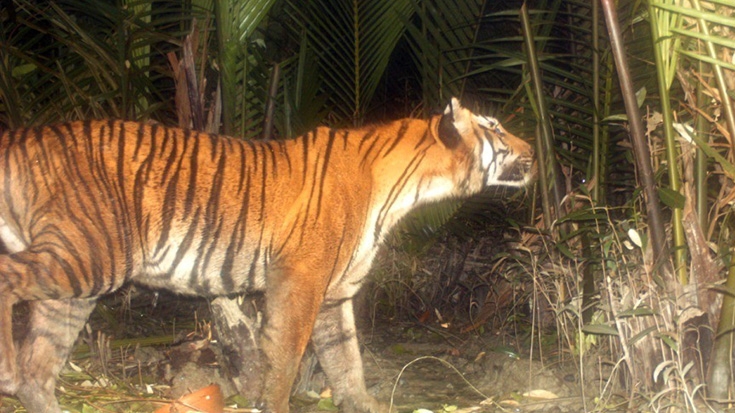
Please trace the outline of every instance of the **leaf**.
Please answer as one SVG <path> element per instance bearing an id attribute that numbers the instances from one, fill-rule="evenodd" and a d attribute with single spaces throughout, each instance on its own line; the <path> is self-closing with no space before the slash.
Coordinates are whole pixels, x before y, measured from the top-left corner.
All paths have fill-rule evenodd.
<path id="1" fill-rule="evenodd" d="M 639 234 L 634 228 L 630 228 L 627 233 L 628 236 L 631 242 L 637 246 L 637 247 L 642 248 L 643 244 L 641 238 Z"/>
<path id="2" fill-rule="evenodd" d="M 686 377 L 690 369 L 694 366 L 694 362 L 692 361 L 688 362 L 681 371 L 681 375 L 684 377 Z"/>
<path id="3" fill-rule="evenodd" d="M 658 380 L 659 376 L 664 369 L 676 363 L 672 360 L 666 360 L 657 365 L 653 373 L 653 376 L 654 382 L 658 382 Z"/>
<path id="4" fill-rule="evenodd" d="M 538 389 L 540 390 L 532 390 L 526 393 L 524 393 L 524 396 L 527 397 L 538 399 L 546 400 L 555 399 L 559 398 L 559 396 L 550 391 L 544 390 Z"/>
<path id="5" fill-rule="evenodd" d="M 471 61 L 475 59 L 480 67 L 477 71 L 490 71 L 484 58 L 485 53 L 474 53 L 480 24 L 487 25 L 486 21 L 481 18 L 485 2 L 481 0 L 435 0 L 430 2 L 410 1 L 411 9 L 414 19 L 405 21 L 409 51 L 414 64 L 418 68 L 425 101 L 429 109 L 443 105 L 449 96 L 461 96 L 466 77 L 476 68 Z M 522 64 L 522 60 L 507 61 L 502 55 L 504 64 L 517 66 Z"/>
<path id="6" fill-rule="evenodd" d="M 735 166 L 726 159 L 715 150 L 706 142 L 704 141 L 694 133 L 694 129 L 688 124 L 674 123 L 673 126 L 678 133 L 687 141 L 694 141 L 698 146 L 707 156 L 716 160 L 728 175 L 730 179 L 735 179 Z"/>
<path id="7" fill-rule="evenodd" d="M 685 204 L 686 199 L 683 194 L 668 188 L 659 187 L 657 191 L 662 202 L 668 207 L 673 208 L 683 209 Z"/>
<path id="8" fill-rule="evenodd" d="M 332 398 L 321 398 L 317 404 L 317 406 L 318 410 L 323 411 L 338 411 L 339 409 L 334 403 Z"/>
<path id="9" fill-rule="evenodd" d="M 22 64 L 17 66 L 12 69 L 12 77 L 16 78 L 20 78 L 24 75 L 28 74 L 37 69 L 37 66 L 33 63 L 28 63 L 26 64 Z"/>
<path id="10" fill-rule="evenodd" d="M 652 326 L 645 329 L 636 334 L 632 337 L 629 340 L 629 345 L 633 345 L 653 332 L 656 331 L 657 327 L 656 326 Z"/>
<path id="11" fill-rule="evenodd" d="M 347 120 L 355 125 L 361 124 L 371 101 L 385 73 L 389 60 L 405 30 L 405 25 L 411 14 L 411 0 L 336 1 L 330 0 L 311 0 L 307 2 L 292 0 L 288 3 L 295 20 L 303 23 L 302 29 L 319 57 L 319 65 L 325 91 L 334 106 L 334 115 L 343 123 Z"/>
<path id="12" fill-rule="evenodd" d="M 570 259 L 575 259 L 575 254 L 570 250 L 568 246 L 563 243 L 557 243 L 555 244 L 558 250 L 565 256 Z"/>
<path id="13" fill-rule="evenodd" d="M 636 98 L 638 107 L 642 107 L 645 101 L 647 94 L 647 90 L 645 86 L 642 86 L 635 94 Z"/>
<path id="14" fill-rule="evenodd" d="M 660 339 L 672 350 L 676 352 L 676 350 L 677 352 L 679 347 L 677 342 L 669 336 L 665 334 L 661 334 L 660 336 L 659 334 Z"/>
<path id="15" fill-rule="evenodd" d="M 588 334 L 608 335 L 612 335 L 616 336 L 619 334 L 616 328 L 608 325 L 602 324 L 592 324 L 583 326 L 582 331 Z"/>
<path id="16" fill-rule="evenodd" d="M 617 314 L 617 317 L 622 318 L 626 317 L 643 316 L 650 316 L 655 314 L 651 308 L 645 307 L 639 307 L 634 309 L 622 311 Z"/>
<path id="17" fill-rule="evenodd" d="M 82 407 L 82 413 L 94 413 L 98 411 L 98 409 L 85 403 Z"/>
<path id="18" fill-rule="evenodd" d="M 627 122 L 628 120 L 627 114 L 615 114 L 617 115 L 612 115 L 605 117 L 602 121 L 603 123 L 618 122 Z"/>

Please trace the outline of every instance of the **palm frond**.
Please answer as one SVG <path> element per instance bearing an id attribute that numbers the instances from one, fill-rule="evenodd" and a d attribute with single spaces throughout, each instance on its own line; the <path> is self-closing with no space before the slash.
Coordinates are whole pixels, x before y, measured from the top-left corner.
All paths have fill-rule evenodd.
<path id="1" fill-rule="evenodd" d="M 472 60 L 484 10 L 485 2 L 481 0 L 468 0 L 459 2 L 448 0 L 413 1 L 415 18 L 408 26 L 408 38 L 414 63 L 420 73 L 425 109 L 442 106 L 451 96 L 462 96 L 466 86 L 467 75 L 472 71 Z"/>
<path id="2" fill-rule="evenodd" d="M 3 26 L 5 45 L 0 52 L 3 56 L 2 79 L 14 79 L 0 93 L 3 104 L 10 109 L 6 122 L 15 126 L 45 123 L 73 118 L 106 117 L 137 118 L 151 115 L 167 98 L 165 90 L 167 83 L 161 81 L 168 69 L 151 63 L 150 56 L 173 48 L 178 38 L 185 34 L 179 25 L 192 16 L 191 9 L 182 9 L 179 2 L 170 3 L 165 14 L 153 9 L 140 7 L 120 8 L 110 4 L 87 0 L 67 0 L 40 5 L 32 1 L 18 0 L 13 4 L 16 8 L 16 19 Z M 179 13 L 179 18 L 174 22 L 169 13 Z"/>
<path id="3" fill-rule="evenodd" d="M 214 0 L 214 9 L 217 23 L 218 49 L 217 53 L 221 75 L 221 85 L 223 104 L 223 120 L 224 132 L 231 135 L 246 136 L 258 136 L 257 123 L 252 122 L 253 118 L 262 116 L 265 100 L 255 98 L 250 87 L 254 85 L 262 85 L 259 78 L 257 83 L 249 78 L 252 64 L 263 66 L 265 59 L 252 59 L 250 52 L 256 30 L 266 17 L 276 0 Z"/>
<path id="4" fill-rule="evenodd" d="M 306 34 L 318 59 L 323 79 L 322 85 L 334 108 L 335 120 L 347 120 L 356 125 L 361 124 L 394 50 L 405 29 L 404 24 L 410 11 L 410 0 L 385 0 L 365 2 L 359 1 L 311 0 L 307 2 L 290 2 L 290 12 L 294 21 L 303 23 L 302 32 Z"/>

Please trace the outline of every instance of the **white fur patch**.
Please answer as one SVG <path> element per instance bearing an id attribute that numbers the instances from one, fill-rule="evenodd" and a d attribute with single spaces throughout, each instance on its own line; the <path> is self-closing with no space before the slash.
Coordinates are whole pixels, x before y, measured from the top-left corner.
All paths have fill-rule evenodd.
<path id="1" fill-rule="evenodd" d="M 469 110 L 462 107 L 458 99 L 452 98 L 451 102 L 446 108 L 444 112 L 445 115 L 453 115 L 453 124 L 455 128 L 461 136 L 464 136 L 470 132 L 473 126 L 472 121 L 473 114 Z"/>
<path id="2" fill-rule="evenodd" d="M 13 231 L 4 221 L 0 220 L 0 237 L 5 245 L 8 251 L 12 253 L 18 252 L 26 249 L 27 246 L 20 236 Z"/>
<path id="3" fill-rule="evenodd" d="M 484 116 L 475 116 L 475 118 L 478 124 L 488 129 L 494 130 L 499 126 L 499 122 L 496 118 Z"/>
<path id="4" fill-rule="evenodd" d="M 450 102 L 447 106 L 444 112 L 446 115 L 458 112 L 462 110 L 463 108 L 460 103 L 458 99 L 455 97 L 453 97 Z"/>
<path id="5" fill-rule="evenodd" d="M 488 170 L 494 158 L 494 151 L 492 146 L 486 139 L 482 139 L 482 150 L 481 154 L 482 166 L 483 170 Z"/>

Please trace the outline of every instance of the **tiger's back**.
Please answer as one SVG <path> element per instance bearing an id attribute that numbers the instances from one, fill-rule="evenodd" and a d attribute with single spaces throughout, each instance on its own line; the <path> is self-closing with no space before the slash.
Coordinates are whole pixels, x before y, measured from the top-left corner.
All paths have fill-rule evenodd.
<path id="1" fill-rule="evenodd" d="M 0 200 L 2 226 L 12 250 L 21 251 L 41 239 L 55 237 L 51 245 L 61 242 L 52 227 L 63 221 L 72 255 L 89 256 L 90 266 L 80 267 L 65 265 L 70 277 L 85 283 L 69 288 L 62 284 L 54 295 L 45 290 L 37 298 L 26 294 L 21 299 L 64 298 L 94 296 L 110 292 L 131 279 L 150 286 L 170 289 L 182 294 L 219 295 L 242 291 L 263 289 L 267 263 L 273 263 L 287 248 L 301 245 L 305 233 L 335 241 L 334 234 L 319 225 L 345 227 L 354 235 L 358 220 L 350 217 L 362 194 L 369 193 L 370 177 L 358 183 L 358 173 L 343 170 L 359 163 L 342 156 L 330 160 L 319 148 L 330 135 L 317 131 L 301 141 L 250 142 L 155 125 L 116 121 L 91 121 L 10 132 L 0 145 L 0 151 L 6 155 L 5 182 L 12 183 L 8 191 L 0 182 L 0 192 L 10 194 Z M 82 218 L 69 221 L 70 216 L 79 214 Z M 293 252 L 303 255 L 299 247 Z"/>
<path id="2" fill-rule="evenodd" d="M 454 196 L 467 196 L 490 184 L 521 186 L 531 178 L 532 151 L 527 144 L 506 133 L 493 119 L 475 116 L 455 101 L 446 115 L 427 120 L 406 119 L 356 130 L 318 129 L 294 140 L 251 142 L 154 125 L 116 121 L 90 121 L 9 132 L 0 139 L 0 237 L 12 254 L 0 256 L 0 392 L 18 396 L 30 411 L 60 411 L 52 393 L 56 377 L 97 297 L 115 290 L 128 281 L 185 294 L 216 295 L 264 290 L 268 305 L 261 345 L 266 367 L 262 395 L 268 407 L 277 412 L 288 412 L 288 396 L 301 355 L 311 337 L 320 361 L 343 408 L 349 411 L 378 411 L 378 405 L 365 391 L 351 302 L 364 279 L 383 236 L 415 205 Z M 9 325 L 13 302 L 32 301 L 31 330 L 16 354 Z M 36 351 L 40 346 L 54 350 L 47 353 Z"/>

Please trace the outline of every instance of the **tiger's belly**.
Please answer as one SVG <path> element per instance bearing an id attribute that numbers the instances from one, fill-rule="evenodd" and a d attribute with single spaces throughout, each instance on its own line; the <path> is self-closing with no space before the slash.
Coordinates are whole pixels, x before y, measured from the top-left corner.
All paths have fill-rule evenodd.
<path id="1" fill-rule="evenodd" d="M 165 289 L 178 294 L 202 296 L 217 296 L 248 292 L 262 291 L 265 287 L 266 259 L 257 252 L 242 252 L 236 256 L 229 258 L 226 248 L 214 248 L 210 250 L 183 245 L 172 244 L 164 248 L 164 252 L 144 261 L 142 271 L 132 279 L 133 283 L 156 289 Z"/>

